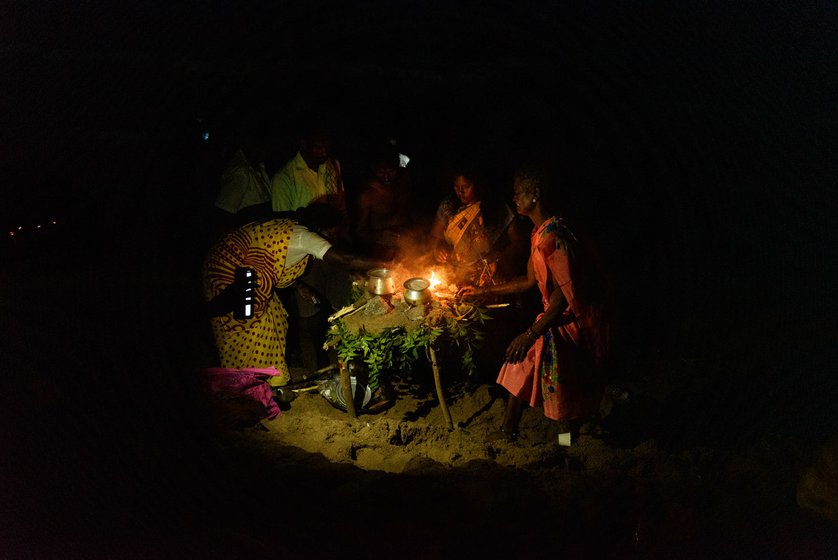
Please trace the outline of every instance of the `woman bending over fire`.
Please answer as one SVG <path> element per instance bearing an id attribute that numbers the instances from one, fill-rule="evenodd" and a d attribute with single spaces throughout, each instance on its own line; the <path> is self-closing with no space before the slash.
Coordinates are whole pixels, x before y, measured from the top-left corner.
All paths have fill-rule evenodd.
<path id="1" fill-rule="evenodd" d="M 313 204 L 299 210 L 293 218 L 271 219 L 249 223 L 227 234 L 218 241 L 206 257 L 203 268 L 203 291 L 210 308 L 211 322 L 221 366 L 225 368 L 264 368 L 275 367 L 281 374 L 270 379 L 272 385 L 280 386 L 288 383 L 290 376 L 285 357 L 288 326 L 288 315 L 275 290 L 291 286 L 304 273 L 312 256 L 344 269 L 361 270 L 388 266 L 385 262 L 360 257 L 345 253 L 332 246 L 328 239 L 338 234 L 343 215 L 327 204 Z M 236 269 L 243 267 L 254 269 L 256 273 L 255 300 L 252 317 L 239 319 L 232 311 L 237 291 L 235 284 Z"/>

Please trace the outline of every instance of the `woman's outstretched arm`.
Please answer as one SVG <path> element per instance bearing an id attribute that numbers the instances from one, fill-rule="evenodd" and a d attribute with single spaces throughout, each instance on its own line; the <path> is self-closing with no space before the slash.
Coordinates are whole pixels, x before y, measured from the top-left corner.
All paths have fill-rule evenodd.
<path id="1" fill-rule="evenodd" d="M 506 283 L 490 286 L 481 287 L 465 286 L 459 291 L 459 295 L 468 299 L 478 299 L 486 297 L 511 294 L 524 292 L 536 286 L 537 283 L 534 272 L 531 259 L 527 262 L 527 275 L 515 278 Z"/>
<path id="2" fill-rule="evenodd" d="M 323 256 L 323 261 L 329 264 L 348 270 L 368 270 L 378 268 L 386 268 L 390 267 L 392 263 L 378 259 L 374 259 L 360 256 L 345 252 L 332 246 Z"/>

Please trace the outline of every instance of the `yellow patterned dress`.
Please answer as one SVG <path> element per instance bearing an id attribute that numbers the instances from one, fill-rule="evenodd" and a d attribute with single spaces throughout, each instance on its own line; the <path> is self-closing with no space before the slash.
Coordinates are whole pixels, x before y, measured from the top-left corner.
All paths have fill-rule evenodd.
<path id="1" fill-rule="evenodd" d="M 310 254 L 287 270 L 285 266 L 287 252 L 295 222 L 286 218 L 250 223 L 224 236 L 209 252 L 203 266 L 203 296 L 209 302 L 234 280 L 235 270 L 240 267 L 252 267 L 257 273 L 257 286 L 253 317 L 245 320 L 235 320 L 232 312 L 210 319 L 222 368 L 261 368 L 276 367 L 280 375 L 270 379 L 271 385 L 286 385 L 291 377 L 285 359 L 285 352 L 288 327 L 287 313 L 273 289 L 288 287 L 305 272 Z"/>

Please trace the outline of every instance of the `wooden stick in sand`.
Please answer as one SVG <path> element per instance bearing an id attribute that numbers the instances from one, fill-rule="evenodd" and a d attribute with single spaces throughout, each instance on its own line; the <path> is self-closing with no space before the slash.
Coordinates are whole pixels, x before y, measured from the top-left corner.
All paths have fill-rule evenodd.
<path id="1" fill-rule="evenodd" d="M 429 349 L 429 354 L 431 362 L 436 390 L 442 412 L 449 431 L 453 431 L 453 424 L 450 412 L 444 397 L 440 376 L 440 374 L 437 357 L 435 350 L 432 346 Z"/>
<path id="2" fill-rule="evenodd" d="M 347 406 L 347 411 L 352 419 L 357 418 L 357 413 L 355 407 L 354 397 L 351 386 L 351 381 L 349 373 L 344 362 L 340 361 L 339 365 L 341 384 L 341 388 L 343 392 L 344 400 Z"/>

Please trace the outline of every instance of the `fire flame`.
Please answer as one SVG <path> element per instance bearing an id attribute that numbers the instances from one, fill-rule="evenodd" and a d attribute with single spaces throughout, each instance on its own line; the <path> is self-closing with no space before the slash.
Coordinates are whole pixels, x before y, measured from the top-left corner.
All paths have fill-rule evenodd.
<path id="1" fill-rule="evenodd" d="M 449 282 L 448 278 L 444 270 L 440 271 L 432 269 L 428 277 L 429 283 L 429 289 L 438 297 L 450 297 L 458 290 L 455 284 Z"/>
<path id="2" fill-rule="evenodd" d="M 432 290 L 436 289 L 437 286 L 442 283 L 442 280 L 436 277 L 436 271 L 432 270 L 429 279 L 430 285 L 430 289 Z"/>

